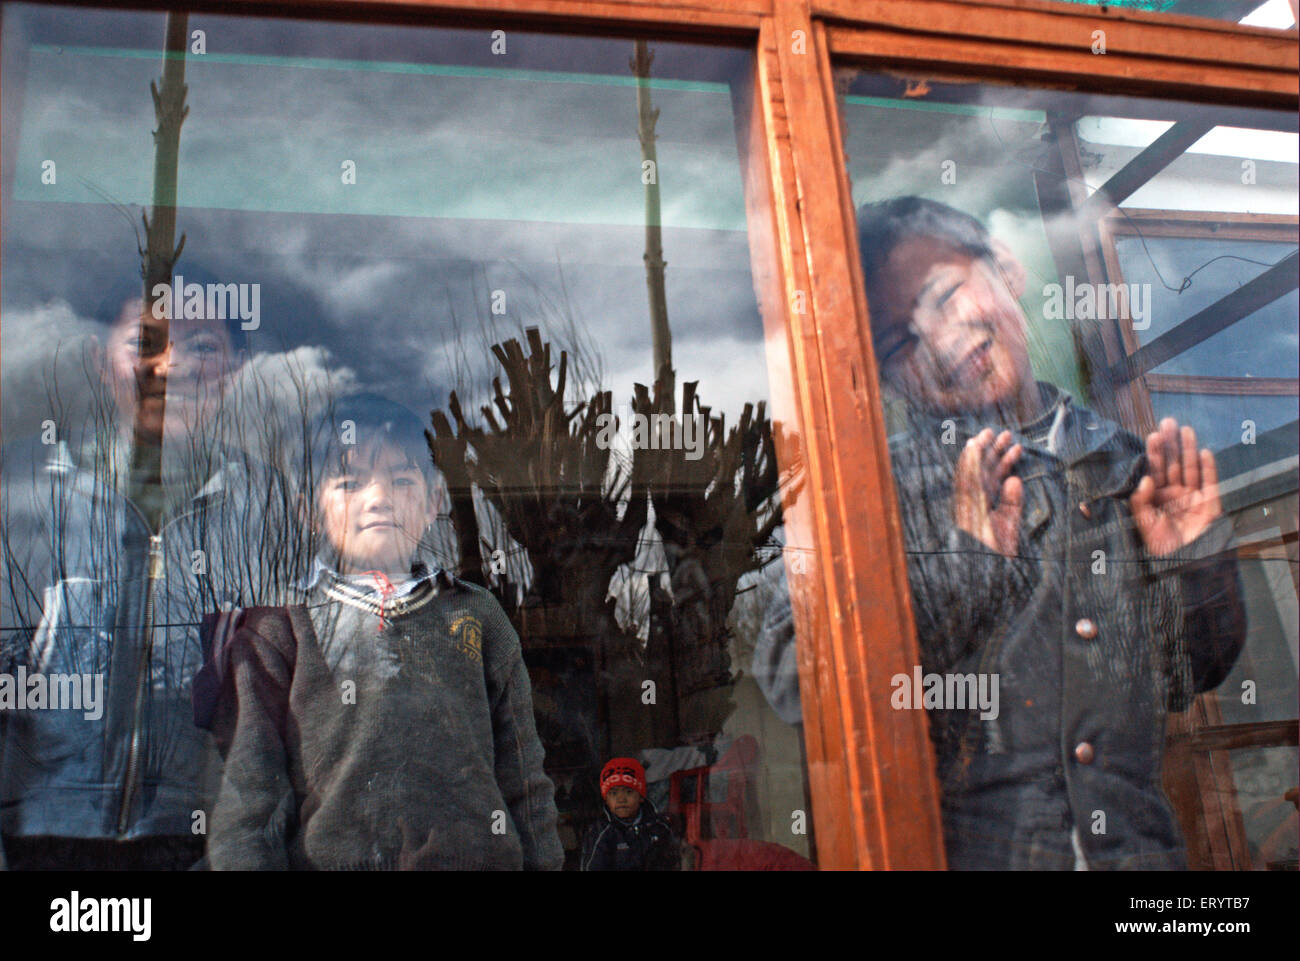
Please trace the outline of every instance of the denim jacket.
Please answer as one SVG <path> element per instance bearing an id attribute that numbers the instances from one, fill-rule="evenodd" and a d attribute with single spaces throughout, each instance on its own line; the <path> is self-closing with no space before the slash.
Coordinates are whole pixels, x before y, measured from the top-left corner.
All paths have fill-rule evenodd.
<path id="1" fill-rule="evenodd" d="M 206 482 L 153 533 L 140 509 L 119 491 L 103 453 L 77 461 L 62 441 L 57 446 L 17 445 L 5 448 L 1 550 L 6 582 L 0 607 L 0 673 L 54 676 L 81 675 L 87 690 L 102 684 L 98 710 L 0 710 L 0 829 L 7 835 L 129 840 L 202 833 L 221 771 L 209 735 L 193 723 L 190 686 L 201 663 L 200 625 L 221 610 L 273 599 L 276 557 L 289 548 L 284 492 L 277 481 L 241 456 L 216 455 Z"/>
<path id="2" fill-rule="evenodd" d="M 1187 710 L 1194 695 L 1222 683 L 1245 641 L 1245 616 L 1235 561 L 1227 551 L 1232 534 L 1231 519 L 1221 516 L 1197 539 L 1170 557 L 1148 556 L 1129 510 L 1128 498 L 1147 469 L 1140 439 L 1082 407 L 1050 385 L 1039 384 L 1048 413 L 1041 423 L 1012 433 L 1025 450 L 1015 471 L 1024 484 L 1019 554 L 1005 558 L 953 525 L 952 492 L 956 462 L 967 440 L 989 425 L 960 417 L 915 421 L 911 431 L 890 445 L 923 673 L 997 677 L 997 717 L 947 705 L 927 712 L 936 749 L 947 855 L 953 868 L 1178 868 L 1186 864 L 1181 835 L 1160 783 L 1167 712 Z M 790 678 L 775 670 L 793 636 L 788 615 L 778 610 L 768 617 L 755 659 L 755 672 L 775 703 L 790 703 Z"/>

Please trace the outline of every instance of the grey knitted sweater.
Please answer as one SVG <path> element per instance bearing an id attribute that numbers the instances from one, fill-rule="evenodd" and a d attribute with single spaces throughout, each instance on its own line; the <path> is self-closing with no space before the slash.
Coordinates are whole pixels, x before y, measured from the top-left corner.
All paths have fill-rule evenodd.
<path id="1" fill-rule="evenodd" d="M 562 863 L 553 785 L 542 769 L 543 749 L 535 731 L 530 685 L 517 636 L 495 598 L 483 589 L 438 572 L 385 597 L 378 589 L 326 572 L 317 578 L 303 606 L 248 609 L 224 651 L 224 679 L 213 725 L 226 759 L 221 791 L 211 821 L 209 857 L 214 869 L 558 869 Z"/>

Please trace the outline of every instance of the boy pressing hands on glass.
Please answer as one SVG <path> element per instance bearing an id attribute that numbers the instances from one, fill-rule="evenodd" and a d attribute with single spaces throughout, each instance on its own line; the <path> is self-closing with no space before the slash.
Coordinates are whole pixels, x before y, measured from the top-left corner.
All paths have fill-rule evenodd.
<path id="1" fill-rule="evenodd" d="M 860 208 L 858 227 L 875 353 L 883 384 L 904 402 L 908 427 L 890 445 L 923 671 L 969 679 L 998 694 L 996 710 L 948 703 L 928 715 L 936 752 L 948 865 L 957 868 L 1100 869 L 1185 868 L 1184 844 L 1160 783 L 1166 718 L 1224 680 L 1245 641 L 1245 618 L 1236 566 L 1229 548 L 1233 527 L 1220 506 L 1214 455 L 1197 447 L 1195 431 L 1166 417 L 1144 441 L 1033 375 L 1028 353 L 1028 320 L 1020 303 L 1026 271 L 975 217 L 919 197 L 902 197 Z M 755 673 L 773 704 L 790 705 L 793 674 L 775 667 L 794 637 L 787 603 L 770 611 L 755 656 Z"/>

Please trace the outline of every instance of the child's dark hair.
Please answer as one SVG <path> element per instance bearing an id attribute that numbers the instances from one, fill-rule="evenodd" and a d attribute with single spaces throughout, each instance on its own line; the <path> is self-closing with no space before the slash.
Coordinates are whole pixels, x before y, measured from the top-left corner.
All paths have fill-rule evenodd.
<path id="1" fill-rule="evenodd" d="M 947 205 L 914 195 L 909 195 L 864 205 L 857 211 L 857 230 L 865 284 L 869 301 L 890 255 L 899 244 L 913 237 L 928 237 L 943 241 L 976 257 L 992 256 L 991 238 L 985 226 L 975 217 Z"/>
<path id="2" fill-rule="evenodd" d="M 374 393 L 355 393 L 338 399 L 316 420 L 301 455 L 311 460 L 298 464 L 304 477 L 309 475 L 315 480 L 348 472 L 352 457 L 359 451 L 374 452 L 380 446 L 392 446 L 405 454 L 411 466 L 419 468 L 431 483 L 435 477 L 435 469 L 422 422 L 413 412 L 401 405 Z"/>
<path id="3" fill-rule="evenodd" d="M 115 326 L 119 320 L 124 304 L 134 300 L 144 300 L 144 282 L 137 273 L 134 277 L 125 272 L 109 282 L 96 305 L 93 316 L 94 320 L 109 327 Z M 175 283 L 175 276 L 179 275 L 186 286 L 192 283 L 200 284 L 209 289 L 208 285 L 219 283 L 217 277 L 201 263 L 182 264 L 178 262 L 173 269 L 173 276 L 168 283 Z M 247 337 L 237 311 L 222 320 L 227 334 L 232 352 L 237 353 L 247 346 Z"/>

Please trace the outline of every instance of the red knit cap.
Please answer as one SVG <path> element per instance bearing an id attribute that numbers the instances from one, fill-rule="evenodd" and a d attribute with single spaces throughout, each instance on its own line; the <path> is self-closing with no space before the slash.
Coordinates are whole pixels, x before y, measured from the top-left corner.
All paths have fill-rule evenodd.
<path id="1" fill-rule="evenodd" d="M 642 798 L 646 797 L 646 781 L 644 768 L 637 759 L 626 757 L 615 757 L 606 763 L 601 772 L 600 779 L 601 795 L 603 800 L 612 788 L 621 786 L 633 788 Z"/>

